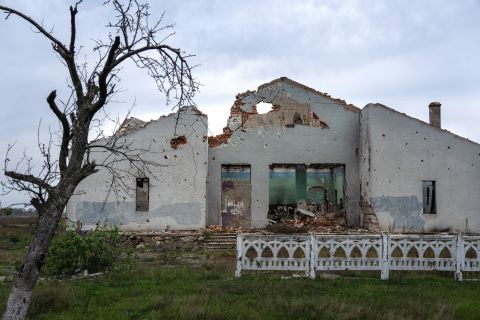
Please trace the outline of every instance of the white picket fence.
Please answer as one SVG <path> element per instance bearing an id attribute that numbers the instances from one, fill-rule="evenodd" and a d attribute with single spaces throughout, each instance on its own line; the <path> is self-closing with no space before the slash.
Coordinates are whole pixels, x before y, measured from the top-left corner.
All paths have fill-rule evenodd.
<path id="1" fill-rule="evenodd" d="M 237 234 L 237 260 L 236 277 L 241 276 L 242 270 L 272 270 L 303 271 L 313 279 L 316 271 L 339 270 L 377 270 L 381 272 L 381 279 L 388 279 L 390 270 L 431 270 L 450 271 L 454 272 L 456 280 L 462 281 L 462 272 L 480 272 L 480 236 L 476 236 L 457 234 L 441 235 L 383 234 L 357 234 L 353 235 L 327 234 L 287 235 Z"/>

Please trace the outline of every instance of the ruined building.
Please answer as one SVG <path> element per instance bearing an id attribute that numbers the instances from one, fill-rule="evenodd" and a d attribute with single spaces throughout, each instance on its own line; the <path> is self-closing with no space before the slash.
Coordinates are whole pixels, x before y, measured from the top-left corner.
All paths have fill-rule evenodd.
<path id="1" fill-rule="evenodd" d="M 99 222 L 118 226 L 127 230 L 197 229 L 209 224 L 232 225 L 246 227 L 264 227 L 270 222 L 302 216 L 320 216 L 334 212 L 344 214 L 348 225 L 388 231 L 408 231 L 415 232 L 448 231 L 480 232 L 480 145 L 441 129 L 440 103 L 429 104 L 430 123 L 426 123 L 379 104 L 369 104 L 362 109 L 286 78 L 279 78 L 258 88 L 238 95 L 232 107 L 230 116 L 222 134 L 207 138 L 207 117 L 195 108 L 182 108 L 178 112 L 149 123 L 130 118 L 116 134 L 133 145 L 151 150 L 143 156 L 151 163 L 147 169 L 131 172 L 122 179 L 125 188 L 112 193 L 110 174 L 106 168 L 82 181 L 67 207 L 68 218 L 87 229 Z M 269 104 L 271 110 L 261 115 L 256 109 L 262 104 Z M 112 155 L 101 153 L 90 155 L 102 159 Z M 120 161 L 116 166 L 127 166 Z"/>

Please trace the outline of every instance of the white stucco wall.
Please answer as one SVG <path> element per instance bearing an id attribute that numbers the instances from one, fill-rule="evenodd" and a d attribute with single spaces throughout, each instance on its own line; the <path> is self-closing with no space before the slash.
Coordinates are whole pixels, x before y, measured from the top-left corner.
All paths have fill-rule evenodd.
<path id="1" fill-rule="evenodd" d="M 445 231 L 480 232 L 480 145 L 428 124 L 400 113 L 394 110 L 378 104 L 368 104 L 361 112 L 361 145 L 360 174 L 362 199 L 373 207 L 382 230 L 389 231 L 408 231 L 423 232 Z M 422 180 L 436 180 L 436 214 L 422 214 Z"/>
<path id="2" fill-rule="evenodd" d="M 267 223 L 267 215 L 269 208 L 269 166 L 274 163 L 289 164 L 307 164 L 330 163 L 345 164 L 347 222 L 351 225 L 358 224 L 360 216 L 359 211 L 359 161 L 358 157 L 359 139 L 359 110 L 356 108 L 314 92 L 301 86 L 293 85 L 288 81 L 275 81 L 271 84 L 265 85 L 243 98 L 243 109 L 250 110 L 252 106 L 260 102 L 265 102 L 269 103 L 280 97 L 286 97 L 300 103 L 309 104 L 314 112 L 330 127 L 326 128 L 298 125 L 288 127 L 277 125 L 248 128 L 237 128 L 234 123 L 229 122 L 229 126 L 235 130 L 228 142 L 219 146 L 209 148 L 207 189 L 208 201 L 208 224 L 221 224 L 221 164 L 251 164 L 251 182 L 252 186 L 251 209 L 251 221 L 252 227 L 264 227 Z"/>
<path id="3" fill-rule="evenodd" d="M 145 127 L 121 136 L 135 148 L 151 150 L 142 155 L 142 159 L 152 163 L 147 172 L 142 173 L 135 169 L 130 169 L 125 162 L 115 164 L 115 169 L 128 170 L 131 175 L 125 175 L 123 180 L 128 188 L 121 188 L 117 194 L 108 191 L 112 175 L 104 168 L 82 181 L 67 205 L 67 217 L 72 223 L 81 222 L 84 230 L 94 228 L 97 223 L 118 226 L 124 230 L 198 229 L 205 226 L 206 218 L 206 187 L 205 183 L 207 174 L 207 117 L 192 108 L 182 108 L 179 114 L 175 113 L 162 117 L 156 121 L 148 123 Z M 146 177 L 150 178 L 149 212 L 135 212 L 135 197 L 136 177 Z M 176 136 L 186 135 L 187 143 L 179 146 L 176 151 L 170 147 L 170 142 L 176 131 Z M 92 152 L 91 156 L 100 164 L 109 153 Z"/>

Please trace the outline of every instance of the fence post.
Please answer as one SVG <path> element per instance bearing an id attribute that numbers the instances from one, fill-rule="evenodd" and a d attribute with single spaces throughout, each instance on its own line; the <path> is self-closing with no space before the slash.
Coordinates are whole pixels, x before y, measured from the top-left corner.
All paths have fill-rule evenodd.
<path id="1" fill-rule="evenodd" d="M 463 281 L 462 269 L 463 269 L 465 255 L 464 252 L 464 247 L 463 238 L 460 232 L 456 235 L 456 247 L 455 252 L 456 250 L 455 259 L 456 266 L 455 271 L 455 279 L 458 281 Z"/>
<path id="2" fill-rule="evenodd" d="M 238 233 L 237 236 L 236 249 L 237 253 L 236 268 L 235 277 L 239 277 L 241 276 L 242 262 L 242 258 L 243 254 L 242 250 L 243 246 L 243 235 L 240 233 Z"/>
<path id="3" fill-rule="evenodd" d="M 388 256 L 389 244 L 388 238 L 389 239 L 388 235 L 384 232 L 381 233 L 382 247 L 381 245 L 382 250 L 381 263 L 380 261 L 381 267 L 381 280 L 388 280 L 389 278 L 389 260 Z"/>
<path id="4" fill-rule="evenodd" d="M 316 275 L 315 276 L 316 258 L 316 239 L 313 233 L 310 233 L 310 248 L 309 267 L 310 277 L 311 279 L 315 279 Z"/>

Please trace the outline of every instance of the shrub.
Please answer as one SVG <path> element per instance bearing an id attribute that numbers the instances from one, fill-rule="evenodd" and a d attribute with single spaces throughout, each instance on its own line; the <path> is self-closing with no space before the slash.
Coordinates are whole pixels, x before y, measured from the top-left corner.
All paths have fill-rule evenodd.
<path id="1" fill-rule="evenodd" d="M 48 275 L 60 275 L 67 276 L 84 272 L 93 273 L 101 271 L 110 271 L 116 269 L 129 268 L 132 261 L 132 253 L 122 245 L 123 237 L 117 228 L 108 230 L 108 229 L 98 227 L 84 235 L 82 235 L 75 231 L 67 231 L 56 235 L 52 241 L 43 271 Z"/>
<path id="2" fill-rule="evenodd" d="M 7 216 L 9 216 L 13 214 L 14 213 L 14 209 L 9 207 L 5 207 L 7 208 L 0 208 L 0 214 L 2 213 Z"/>

